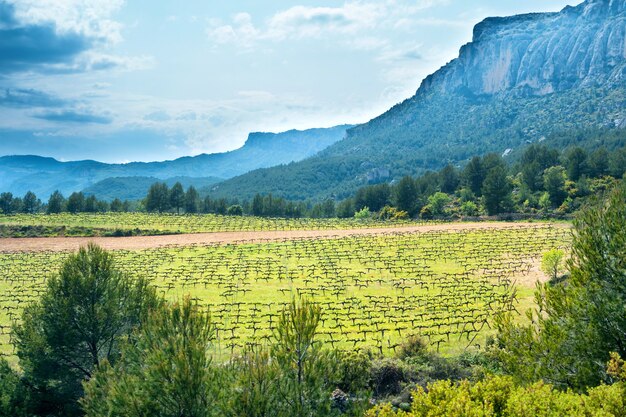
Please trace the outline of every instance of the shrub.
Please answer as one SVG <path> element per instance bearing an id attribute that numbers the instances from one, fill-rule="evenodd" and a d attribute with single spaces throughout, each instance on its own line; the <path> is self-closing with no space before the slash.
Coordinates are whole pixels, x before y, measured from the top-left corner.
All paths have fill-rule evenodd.
<path id="1" fill-rule="evenodd" d="M 366 220 L 371 218 L 371 213 L 368 207 L 364 207 L 359 211 L 356 212 L 354 216 L 355 219 L 360 220 Z"/>
<path id="2" fill-rule="evenodd" d="M 625 416 L 624 397 L 626 390 L 623 383 L 608 386 L 604 385 L 590 389 L 588 394 L 577 394 L 570 391 L 563 392 L 555 389 L 550 385 L 540 381 L 528 386 L 517 386 L 510 376 L 492 376 L 484 380 L 473 384 L 467 381 L 456 383 L 448 381 L 439 381 L 428 385 L 427 389 L 419 387 L 412 393 L 413 399 L 409 412 L 397 410 L 390 404 L 383 404 L 368 411 L 365 417 L 456 417 L 460 416 L 523 417 L 539 417 L 564 416 L 575 417 L 598 416 Z"/>
<path id="3" fill-rule="evenodd" d="M 229 207 L 228 206 L 227 212 L 226 214 L 230 216 L 242 216 L 243 214 L 243 208 L 239 205 L 234 205 Z"/>

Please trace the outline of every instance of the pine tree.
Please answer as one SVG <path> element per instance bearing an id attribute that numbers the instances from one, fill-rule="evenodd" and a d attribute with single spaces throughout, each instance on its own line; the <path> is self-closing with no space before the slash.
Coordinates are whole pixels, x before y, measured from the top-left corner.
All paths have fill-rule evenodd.
<path id="1" fill-rule="evenodd" d="M 65 200 L 62 194 L 57 189 L 50 197 L 48 201 L 47 208 L 47 213 L 50 214 L 56 213 L 60 213 L 64 210 Z"/>
<path id="2" fill-rule="evenodd" d="M 49 279 L 41 300 L 25 308 L 20 323 L 14 327 L 15 345 L 24 377 L 33 389 L 32 395 L 41 415 L 54 415 L 75 416 L 82 415 L 77 402 L 83 393 L 82 382 L 91 378 L 95 369 L 103 362 L 113 363 L 119 358 L 121 342 L 128 339 L 135 327 L 140 325 L 148 310 L 156 307 L 158 303 L 155 291 L 142 279 L 131 279 L 116 269 L 112 255 L 92 244 L 69 257 L 62 266 L 59 274 Z"/>
<path id="3" fill-rule="evenodd" d="M 410 215 L 414 215 L 416 210 L 418 193 L 417 187 L 415 181 L 409 176 L 405 176 L 398 182 L 394 188 L 394 194 L 393 192 L 395 206 L 398 210 L 405 211 Z"/>
<path id="4" fill-rule="evenodd" d="M 511 194 L 511 186 L 507 178 L 506 171 L 502 166 L 497 166 L 488 172 L 482 188 L 483 200 L 486 211 L 490 215 L 495 215 L 503 212 L 510 206 Z"/>
<path id="5" fill-rule="evenodd" d="M 185 194 L 185 200 L 184 207 L 186 213 L 198 213 L 199 199 L 200 201 L 199 195 L 197 191 L 194 186 L 189 186 Z"/>
<path id="6" fill-rule="evenodd" d="M 170 206 L 176 210 L 177 214 L 180 214 L 180 209 L 184 207 L 185 203 L 185 193 L 181 183 L 177 181 L 174 185 L 170 191 L 169 200 L 170 198 Z"/>

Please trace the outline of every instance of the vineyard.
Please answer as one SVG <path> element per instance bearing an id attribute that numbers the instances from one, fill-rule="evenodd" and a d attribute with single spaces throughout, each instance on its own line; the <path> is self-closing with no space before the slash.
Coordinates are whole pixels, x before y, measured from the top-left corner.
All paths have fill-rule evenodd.
<path id="1" fill-rule="evenodd" d="M 75 214 L 64 213 L 58 214 L 34 214 L 0 215 L 0 225 L 92 228 L 114 230 L 153 230 L 161 232 L 178 233 L 236 232 L 243 231 L 331 230 L 385 227 L 403 225 L 418 225 L 424 223 L 416 221 L 379 221 L 372 219 L 357 220 L 353 218 L 349 219 L 312 219 L 308 218 L 294 219 L 233 216 L 225 216 L 209 214 L 193 215 L 185 215 L 141 213 L 116 213 L 111 212 L 94 214 L 83 213 Z"/>
<path id="2" fill-rule="evenodd" d="M 120 250 L 115 252 L 118 267 L 135 276 L 147 277 L 168 299 L 179 299 L 188 294 L 201 306 L 210 310 L 218 328 L 219 346 L 224 354 L 239 350 L 247 344 L 263 343 L 269 339 L 282 307 L 295 296 L 306 296 L 321 304 L 323 311 L 321 339 L 330 345 L 342 349 L 367 347 L 381 353 L 391 353 L 408 335 L 421 335 L 435 349 L 446 352 L 482 344 L 491 327 L 491 320 L 496 312 L 520 308 L 518 302 L 527 302 L 532 290 L 518 284 L 526 278 L 543 252 L 553 248 L 567 248 L 571 232 L 566 228 L 549 225 L 518 224 L 496 229 L 456 229 L 325 238 L 315 238 L 252 243 L 171 246 L 138 251 Z M 25 305 L 37 299 L 43 290 L 46 278 L 55 272 L 69 253 L 46 251 L 33 253 L 0 253 L 0 355 L 12 357 L 13 353 L 10 337 L 10 326 Z"/>

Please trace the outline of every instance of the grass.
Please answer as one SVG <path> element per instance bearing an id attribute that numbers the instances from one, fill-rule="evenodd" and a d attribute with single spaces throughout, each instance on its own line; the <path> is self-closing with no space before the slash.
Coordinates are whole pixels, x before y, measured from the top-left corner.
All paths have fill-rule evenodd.
<path id="1" fill-rule="evenodd" d="M 314 239 L 255 244 L 172 247 L 138 251 L 116 251 L 117 265 L 131 275 L 147 277 L 167 299 L 178 300 L 188 295 L 210 312 L 218 328 L 219 350 L 226 355 L 251 343 L 266 343 L 282 306 L 296 296 L 309 297 L 323 307 L 323 321 L 320 338 L 326 343 L 341 349 L 368 348 L 389 355 L 408 335 L 419 334 L 442 353 L 455 353 L 477 345 L 484 345 L 494 313 L 513 308 L 522 311 L 532 304 L 530 287 L 519 288 L 517 300 L 512 300 L 512 282 L 526 275 L 540 255 L 551 248 L 566 248 L 569 243 L 569 231 L 559 227 L 526 224 L 493 230 L 436 231 L 348 237 L 339 239 Z M 56 272 L 68 253 L 41 252 L 33 254 L 0 254 L 0 326 L 7 326 L 18 317 L 24 305 L 35 300 L 45 286 L 45 278 Z M 0 352 L 7 356 L 13 354 L 7 333 L 0 335 Z"/>
<path id="2" fill-rule="evenodd" d="M 84 236 L 95 236 L 89 229 L 97 229 L 113 231 L 118 230 L 128 230 L 147 231 L 158 233 L 192 233 L 215 232 L 261 231 L 310 230 L 334 230 L 364 228 L 376 228 L 403 225 L 415 225 L 424 223 L 417 221 L 404 221 L 392 222 L 388 221 L 345 219 L 300 219 L 266 218 L 242 216 L 225 216 L 209 214 L 187 215 L 140 213 L 99 213 L 95 214 L 83 213 L 76 214 L 63 213 L 50 215 L 42 214 L 34 214 L 0 215 L 0 225 L 13 226 L 35 226 L 75 228 L 83 228 Z"/>

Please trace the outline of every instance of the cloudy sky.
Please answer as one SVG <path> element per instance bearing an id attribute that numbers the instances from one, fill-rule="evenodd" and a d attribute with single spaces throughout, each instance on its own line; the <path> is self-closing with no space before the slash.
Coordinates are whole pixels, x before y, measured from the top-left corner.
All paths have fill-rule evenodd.
<path id="1" fill-rule="evenodd" d="M 461 45 L 471 40 L 472 26 L 486 17 L 540 11 L 556 11 L 581 1 L 557 0 L 370 0 L 352 1 L 312 0 L 290 1 L 230 0 L 0 0 L 0 154 L 40 154 L 64 160 L 93 159 L 110 162 L 161 160 L 202 153 L 232 150 L 243 144 L 249 131 L 279 131 L 365 122 L 413 94 L 423 78 L 455 57 Z"/>

